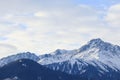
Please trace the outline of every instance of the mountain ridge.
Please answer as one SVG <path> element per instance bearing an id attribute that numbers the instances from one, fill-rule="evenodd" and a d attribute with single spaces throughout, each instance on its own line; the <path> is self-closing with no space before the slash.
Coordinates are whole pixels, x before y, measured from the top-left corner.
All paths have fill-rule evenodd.
<path id="1" fill-rule="evenodd" d="M 111 44 L 100 39 L 92 39 L 94 40 L 90 40 L 87 44 L 84 45 L 80 48 L 75 50 L 67 51 L 64 53 L 65 52 L 58 50 L 59 54 L 58 54 L 55 52 L 53 52 L 51 56 L 41 58 L 39 62 L 41 64 L 53 70 L 57 70 L 68 73 L 69 74 L 74 74 L 83 75 L 83 76 L 87 74 L 88 72 L 89 74 L 87 75 L 92 75 L 91 76 L 91 77 L 92 78 L 94 78 L 95 76 L 90 74 L 96 74 L 97 74 L 96 76 L 98 76 L 100 79 L 104 77 L 103 75 L 109 76 L 109 79 L 103 79 L 106 80 L 114 80 L 114 76 L 118 77 L 119 79 L 119 77 L 115 75 L 114 74 L 118 74 L 120 73 L 120 62 L 117 61 L 120 61 L 120 46 Z M 95 72 L 97 73 L 94 73 L 88 70 L 91 70 L 91 68 L 95 69 Z M 62 53 L 60 55 L 60 52 L 64 52 Z M 106 75 L 109 74 L 110 74 L 110 75 Z M 113 75 L 111 76 L 111 74 Z M 88 76 L 86 77 L 90 77 Z M 115 73 L 113 74 L 112 73 Z M 101 76 L 103 77 L 100 77 Z"/>
<path id="2" fill-rule="evenodd" d="M 39 59 L 39 57 L 33 53 L 27 52 L 22 52 L 24 53 L 20 53 L 13 55 L 8 56 L 1 59 L 0 60 L 0 67 L 1 67 L 7 64 L 20 59 L 30 59 L 37 62 Z"/>
<path id="3" fill-rule="evenodd" d="M 34 60 L 37 62 L 42 65 L 55 71 L 59 71 L 64 72 L 68 74 L 78 75 L 92 79 L 96 78 L 95 80 L 98 78 L 100 79 L 98 80 L 120 80 L 120 77 L 117 75 L 120 75 L 120 46 L 111 44 L 112 43 L 105 42 L 99 38 L 95 39 L 93 39 L 88 42 L 88 43 L 84 45 L 80 48 L 72 50 L 58 49 L 55 51 L 51 53 L 38 56 L 37 55 L 37 60 Z M 29 55 L 31 55 L 30 53 Z M 29 60 L 29 57 L 28 58 Z M 92 72 L 93 71 L 95 72 Z M 94 75 L 91 75 L 92 74 Z M 96 76 L 98 77 L 95 77 Z"/>

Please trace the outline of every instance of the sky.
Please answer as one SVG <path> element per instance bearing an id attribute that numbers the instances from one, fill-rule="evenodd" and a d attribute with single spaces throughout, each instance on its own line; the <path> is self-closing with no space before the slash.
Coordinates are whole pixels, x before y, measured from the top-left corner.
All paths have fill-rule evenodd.
<path id="1" fill-rule="evenodd" d="M 41 54 L 48 53 L 55 51 L 57 49 L 75 49 L 79 48 L 84 44 L 86 44 L 89 40 L 97 38 L 101 38 L 103 40 L 111 43 L 114 44 L 120 45 L 120 0 L 0 0 L 0 58 L 6 56 L 22 52 L 27 52 L 27 51 L 35 53 L 39 55 Z"/>

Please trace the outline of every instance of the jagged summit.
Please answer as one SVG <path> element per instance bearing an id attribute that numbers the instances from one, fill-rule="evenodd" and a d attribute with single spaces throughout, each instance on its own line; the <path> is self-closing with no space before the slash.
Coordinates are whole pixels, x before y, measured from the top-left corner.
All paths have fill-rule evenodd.
<path id="1" fill-rule="evenodd" d="M 88 42 L 89 45 L 99 45 L 105 43 L 102 39 L 98 38 L 97 39 L 93 39 Z"/>
<path id="2" fill-rule="evenodd" d="M 108 42 L 104 42 L 102 39 L 98 38 L 97 39 L 93 39 L 91 40 L 86 44 L 82 46 L 79 50 L 79 52 L 82 52 L 87 50 L 90 49 L 96 48 L 103 51 L 103 50 L 106 51 L 112 51 L 110 52 L 115 53 L 116 50 L 120 50 L 120 46 L 116 45 L 114 45 Z"/>
<path id="3" fill-rule="evenodd" d="M 61 49 L 57 49 L 57 51 L 56 49 L 54 53 L 59 55 L 60 54 L 68 52 L 66 51 L 68 50 Z"/>
<path id="4" fill-rule="evenodd" d="M 83 45 L 82 47 L 77 50 L 77 49 L 75 50 L 79 51 L 79 53 L 88 49 L 93 48 L 104 49 L 108 50 L 106 49 L 115 45 L 113 45 L 107 42 L 104 42 L 102 39 L 98 38 L 97 38 L 95 39 L 90 40 L 87 44 Z M 66 53 L 71 53 L 71 51 L 76 51 L 74 50 L 68 50 L 62 49 L 58 49 L 56 50 L 52 53 L 58 55 Z"/>
<path id="5" fill-rule="evenodd" d="M 92 39 L 88 42 L 105 42 L 100 38 L 94 38 L 96 39 Z"/>
<path id="6" fill-rule="evenodd" d="M 102 39 L 98 38 L 97 39 L 93 39 L 88 42 L 87 45 L 89 45 L 91 47 L 99 47 L 100 48 L 106 46 L 106 47 L 113 46 L 113 45 L 107 42 L 104 42 Z"/>
<path id="7" fill-rule="evenodd" d="M 29 52 L 22 52 L 24 53 L 20 53 L 6 57 L 5 57 L 1 59 L 0 60 L 0 67 L 1 67 L 11 62 L 15 61 L 19 59 L 30 59 L 34 61 L 38 61 L 39 59 L 39 57 L 33 53 Z"/>

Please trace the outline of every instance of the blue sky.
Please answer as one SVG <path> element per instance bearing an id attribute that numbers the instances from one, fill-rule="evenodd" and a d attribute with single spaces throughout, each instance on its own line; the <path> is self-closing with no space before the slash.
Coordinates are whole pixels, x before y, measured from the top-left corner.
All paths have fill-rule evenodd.
<path id="1" fill-rule="evenodd" d="M 2 57 L 8 55 L 14 54 L 20 52 L 24 52 L 28 51 L 40 54 L 51 52 L 59 48 L 60 49 L 75 49 L 86 43 L 88 41 L 94 38 L 100 38 L 111 43 L 119 45 L 120 37 L 119 33 L 120 31 L 120 1 L 118 0 L 66 0 L 1 0 L 0 3 L 0 50 L 1 48 L 0 55 Z"/>

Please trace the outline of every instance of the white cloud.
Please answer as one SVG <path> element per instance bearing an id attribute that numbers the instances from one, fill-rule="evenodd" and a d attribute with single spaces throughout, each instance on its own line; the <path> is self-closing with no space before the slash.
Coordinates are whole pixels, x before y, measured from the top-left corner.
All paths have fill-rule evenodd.
<path id="1" fill-rule="evenodd" d="M 11 23 L 10 23 L 6 21 L 7 22 L 0 22 L 0 36 L 3 36 L 11 33 L 15 31 L 21 30 L 22 28 L 19 24 Z"/>
<path id="2" fill-rule="evenodd" d="M 47 12 L 38 11 L 40 12 L 36 12 L 34 15 L 34 16 L 39 17 L 45 17 L 49 16 Z"/>
<path id="3" fill-rule="evenodd" d="M 112 6 L 111 6 L 108 11 L 106 18 L 106 19 L 108 22 L 108 24 L 114 27 L 120 27 L 120 4 L 116 4 Z"/>
<path id="4" fill-rule="evenodd" d="M 120 35 L 118 34 L 120 30 L 113 27 L 113 28 L 105 24 L 104 18 L 100 18 L 102 13 L 98 13 L 101 12 L 95 8 L 92 7 L 87 5 L 72 5 L 72 4 L 65 1 L 65 3 L 61 1 L 61 3 L 56 2 L 56 4 L 49 3 L 48 5 L 45 5 L 36 0 L 35 1 L 34 3 L 30 0 L 31 5 L 30 5 L 28 0 L 25 1 L 25 3 L 19 0 L 16 2 L 15 0 L 12 2 L 16 5 L 11 6 L 8 4 L 7 8 L 4 9 L 6 10 L 0 13 L 1 18 L 0 21 L 0 33 L 1 37 L 5 37 L 8 39 L 4 40 L 0 40 L 2 42 L 0 43 L 5 43 L 10 45 L 14 45 L 17 49 L 18 52 L 29 51 L 37 53 L 46 53 L 52 51 L 59 48 L 68 49 L 78 48 L 87 41 L 93 38 L 97 38 L 99 37 L 116 44 L 119 44 L 119 39 Z M 119 10 L 118 7 L 111 7 L 108 12 L 107 16 L 105 17 L 108 22 L 111 23 L 111 13 L 112 12 L 112 15 L 117 16 L 116 11 L 120 11 Z M 115 23 L 120 20 L 115 16 L 114 20 Z M 7 0 L 5 0 L 4 3 L 5 4 Z M 2 52 L 5 53 L 10 53 L 8 52 Z M 4 6 L 5 7 L 4 5 L 0 5 L 3 7 Z M 42 1 L 45 3 L 47 2 Z M 2 50 L 5 50 L 5 46 L 4 49 Z M 111 11 L 114 10 L 116 10 L 115 11 Z M 21 7 L 19 6 L 22 5 Z M 110 35 L 112 36 L 107 36 Z"/>
<path id="5" fill-rule="evenodd" d="M 15 46 L 8 44 L 4 43 L 0 43 L 0 58 L 5 57 L 7 55 L 9 55 L 17 52 L 17 48 Z"/>

